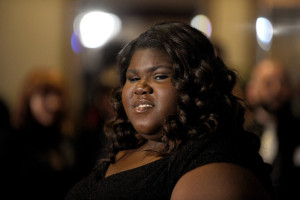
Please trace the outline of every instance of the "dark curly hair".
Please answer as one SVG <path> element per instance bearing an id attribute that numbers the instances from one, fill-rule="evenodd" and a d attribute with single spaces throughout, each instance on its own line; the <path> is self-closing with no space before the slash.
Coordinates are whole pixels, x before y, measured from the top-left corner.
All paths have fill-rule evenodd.
<path id="1" fill-rule="evenodd" d="M 182 144 L 189 140 L 201 137 L 204 134 L 212 134 L 224 129 L 227 135 L 243 129 L 244 117 L 244 108 L 241 99 L 233 95 L 232 91 L 237 81 L 237 76 L 235 71 L 228 68 L 217 54 L 213 45 L 207 37 L 200 31 L 186 24 L 179 22 L 164 22 L 156 24 L 149 29 L 134 40 L 125 45 L 118 55 L 118 61 L 121 87 L 114 89 L 112 105 L 116 112 L 116 118 L 112 121 L 106 124 L 105 131 L 110 141 L 110 161 L 114 162 L 115 156 L 118 151 L 126 149 L 135 148 L 143 144 L 144 140 L 138 136 L 128 119 L 122 104 L 121 93 L 126 80 L 126 72 L 134 52 L 138 49 L 143 49 L 152 48 L 162 50 L 167 53 L 173 62 L 173 67 L 174 73 L 171 80 L 178 93 L 177 115 L 169 116 L 165 122 L 161 132 L 161 139 L 165 146 L 161 154 L 169 154 L 175 151 Z"/>

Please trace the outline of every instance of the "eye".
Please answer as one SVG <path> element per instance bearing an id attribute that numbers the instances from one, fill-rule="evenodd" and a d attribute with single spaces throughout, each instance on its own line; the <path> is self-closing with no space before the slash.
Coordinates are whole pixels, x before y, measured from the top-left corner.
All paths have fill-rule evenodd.
<path id="1" fill-rule="evenodd" d="M 168 75 L 160 74 L 159 75 L 155 75 L 154 79 L 157 80 L 163 80 L 169 77 Z"/>
<path id="2" fill-rule="evenodd" d="M 130 81 L 128 82 L 135 82 L 139 80 L 140 80 L 140 78 L 135 76 L 131 77 L 126 78 Z"/>

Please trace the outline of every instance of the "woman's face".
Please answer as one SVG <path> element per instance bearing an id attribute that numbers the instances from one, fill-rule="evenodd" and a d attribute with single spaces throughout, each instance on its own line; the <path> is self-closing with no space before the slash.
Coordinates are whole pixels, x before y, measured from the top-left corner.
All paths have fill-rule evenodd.
<path id="1" fill-rule="evenodd" d="M 129 66 L 126 73 L 126 81 L 122 93 L 122 102 L 126 113 L 135 130 L 143 137 L 150 140 L 160 140 L 160 131 L 167 116 L 174 115 L 176 114 L 177 99 L 176 90 L 171 82 L 171 77 L 173 73 L 172 63 L 167 54 L 162 51 L 155 49 L 138 49 L 133 55 Z"/>
<path id="2" fill-rule="evenodd" d="M 44 94 L 40 92 L 36 92 L 32 94 L 32 95 L 29 102 L 31 112 L 36 121 L 45 126 L 50 126 L 54 124 L 58 117 L 58 113 L 62 110 L 62 98 L 59 93 L 53 92 L 49 92 L 46 94 Z"/>

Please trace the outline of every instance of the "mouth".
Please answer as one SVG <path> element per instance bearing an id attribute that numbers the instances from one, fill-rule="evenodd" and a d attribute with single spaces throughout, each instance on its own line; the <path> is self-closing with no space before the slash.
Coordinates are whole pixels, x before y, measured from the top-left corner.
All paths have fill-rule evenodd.
<path id="1" fill-rule="evenodd" d="M 142 100 L 138 100 L 134 103 L 133 107 L 136 112 L 140 113 L 145 112 L 149 110 L 154 107 L 154 104 L 149 101 L 148 101 L 144 99 L 140 99 Z"/>
<path id="2" fill-rule="evenodd" d="M 137 108 L 149 108 L 153 107 L 153 105 L 147 104 L 142 104 L 134 107 Z"/>

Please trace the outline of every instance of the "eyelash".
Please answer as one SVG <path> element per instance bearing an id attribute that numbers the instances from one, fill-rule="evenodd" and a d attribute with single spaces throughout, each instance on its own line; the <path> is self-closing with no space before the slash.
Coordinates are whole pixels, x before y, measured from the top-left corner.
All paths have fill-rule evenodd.
<path id="1" fill-rule="evenodd" d="M 140 80 L 140 78 L 136 77 L 130 77 L 127 79 L 131 82 L 134 82 Z"/>
<path id="2" fill-rule="evenodd" d="M 157 75 L 153 78 L 156 80 L 163 80 L 169 77 L 168 75 Z M 141 79 L 137 77 L 130 77 L 127 79 L 131 82 L 135 82 Z"/>
<path id="3" fill-rule="evenodd" d="M 157 75 L 153 78 L 156 80 L 163 80 L 169 77 L 167 76 L 169 75 Z"/>

